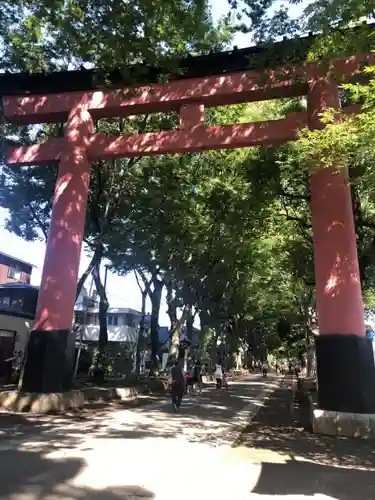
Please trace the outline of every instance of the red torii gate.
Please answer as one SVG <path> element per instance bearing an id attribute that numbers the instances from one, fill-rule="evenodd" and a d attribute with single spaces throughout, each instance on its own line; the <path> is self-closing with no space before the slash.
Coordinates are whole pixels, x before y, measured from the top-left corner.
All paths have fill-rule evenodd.
<path id="1" fill-rule="evenodd" d="M 322 126 L 318 116 L 326 107 L 340 107 L 338 84 L 343 78 L 347 79 L 357 75 L 373 57 L 369 54 L 331 61 L 329 72 L 317 63 L 284 66 L 271 70 L 251 70 L 222 75 L 172 81 L 163 85 L 155 84 L 111 91 L 69 92 L 54 94 L 3 97 L 4 116 L 11 122 L 27 124 L 66 121 L 65 138 L 55 138 L 34 146 L 9 148 L 8 165 L 59 163 L 50 229 L 34 328 L 30 336 L 22 390 L 32 392 L 57 392 L 69 389 L 71 368 L 67 355 L 74 340 L 69 333 L 71 329 L 89 186 L 91 162 L 98 159 L 120 156 L 133 156 L 181 153 L 211 149 L 223 149 L 282 143 L 295 139 L 298 129 L 305 125 L 316 129 Z M 370 394 L 375 386 L 375 371 L 371 348 L 365 337 L 364 317 L 350 189 L 346 182 L 347 173 L 343 170 L 321 169 L 312 174 L 310 183 L 315 259 L 316 291 L 320 333 L 317 344 L 320 407 L 327 409 L 375 414 L 375 402 Z M 290 113 L 285 119 L 254 123 L 217 126 L 206 128 L 204 123 L 205 107 L 209 107 L 303 95 L 307 95 L 307 112 Z M 180 117 L 180 127 L 177 131 L 148 133 L 128 136 L 107 136 L 93 131 L 93 119 L 176 110 Z"/>

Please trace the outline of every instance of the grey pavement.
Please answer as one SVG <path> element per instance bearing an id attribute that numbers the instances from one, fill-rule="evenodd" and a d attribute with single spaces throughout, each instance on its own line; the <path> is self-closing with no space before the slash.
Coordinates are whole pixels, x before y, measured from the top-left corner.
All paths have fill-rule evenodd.
<path id="1" fill-rule="evenodd" d="M 64 416 L 41 416 L 0 414 L 0 499 L 21 500 L 37 500 L 91 499 L 106 500 L 150 498 L 160 500 L 207 498 L 241 500 L 247 498 L 257 473 L 258 465 L 229 459 L 232 444 L 249 418 L 249 414 L 261 408 L 264 398 L 276 388 L 274 380 L 265 381 L 258 376 L 253 376 L 249 380 L 232 383 L 229 391 L 212 388 L 206 389 L 201 395 L 185 398 L 179 415 L 173 412 L 169 400 L 158 401 L 140 407 L 128 405 Z"/>
<path id="2" fill-rule="evenodd" d="M 210 499 L 229 500 L 375 500 L 375 443 L 318 436 L 305 432 L 293 407 L 288 379 L 273 377 L 266 380 L 257 375 L 243 381 L 233 382 L 229 391 L 217 391 L 211 387 L 198 396 L 186 398 L 179 415 L 173 413 L 169 399 L 140 405 L 135 403 L 117 404 L 109 408 L 91 408 L 80 413 L 61 416 L 0 415 L 0 500 L 117 500 L 121 499 L 190 500 Z"/>

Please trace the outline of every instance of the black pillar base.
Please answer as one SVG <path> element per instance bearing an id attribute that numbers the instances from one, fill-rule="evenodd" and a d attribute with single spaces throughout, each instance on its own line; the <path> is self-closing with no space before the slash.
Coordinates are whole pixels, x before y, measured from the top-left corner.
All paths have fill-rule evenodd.
<path id="1" fill-rule="evenodd" d="M 319 335 L 316 339 L 318 388 L 318 404 L 320 409 L 334 411 L 354 413 L 375 413 L 375 369 L 372 342 L 369 338 L 353 335 L 338 335 Z"/>
<path id="2" fill-rule="evenodd" d="M 19 390 L 23 392 L 47 393 L 64 392 L 70 390 L 72 382 L 75 342 L 75 335 L 69 330 L 57 330 L 51 331 L 31 330 L 27 346 L 24 366 L 20 377 Z"/>

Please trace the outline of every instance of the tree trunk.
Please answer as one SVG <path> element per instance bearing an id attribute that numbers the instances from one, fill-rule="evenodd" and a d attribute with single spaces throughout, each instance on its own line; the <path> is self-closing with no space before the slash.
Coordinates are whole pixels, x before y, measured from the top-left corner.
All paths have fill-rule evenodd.
<path id="1" fill-rule="evenodd" d="M 102 254 L 102 250 L 100 246 L 98 246 L 94 252 L 92 256 L 91 260 L 88 266 L 84 272 L 79 279 L 77 284 L 76 299 L 77 300 L 88 277 L 92 272 L 94 268 L 97 261 L 101 262 Z"/>
<path id="2" fill-rule="evenodd" d="M 140 321 L 138 337 L 137 341 L 136 362 L 136 376 L 140 376 L 141 352 L 144 344 L 145 330 L 146 305 L 147 295 L 151 295 L 150 287 L 151 281 L 148 280 L 145 274 L 142 270 L 138 270 L 134 269 L 134 273 L 139 289 L 141 293 L 142 302 L 141 311 L 141 317 Z M 143 282 L 144 287 L 143 289 L 138 276 L 139 275 Z"/>
<path id="3" fill-rule="evenodd" d="M 210 328 L 209 327 L 209 313 L 205 310 L 201 310 L 199 315 L 200 319 L 201 330 L 200 341 L 200 349 L 206 349 L 209 341 Z"/>
<path id="4" fill-rule="evenodd" d="M 166 298 L 168 307 L 167 311 L 170 321 L 170 328 L 169 335 L 170 341 L 168 357 L 168 363 L 171 364 L 177 360 L 180 341 L 180 331 L 177 318 L 177 310 L 175 300 L 173 296 L 173 291 L 172 282 L 166 283 L 167 292 L 167 296 Z"/>
<path id="5" fill-rule="evenodd" d="M 175 323 L 171 325 L 170 336 L 170 341 L 168 357 L 168 363 L 171 364 L 177 360 L 180 341 L 180 329 L 176 319 Z"/>
<path id="6" fill-rule="evenodd" d="M 159 331 L 158 333 L 159 325 L 158 321 L 159 317 L 160 307 L 162 291 L 164 285 L 163 281 L 160 281 L 156 276 L 152 280 L 153 286 L 153 290 L 150 294 L 149 293 L 152 305 L 151 316 L 150 330 L 151 344 L 151 370 L 152 374 L 155 370 L 157 365 L 157 355 L 159 348 Z"/>
<path id="7" fill-rule="evenodd" d="M 307 365 L 306 370 L 307 374 L 307 378 L 316 378 L 316 355 L 314 346 L 310 346 L 307 353 Z"/>
<path id="8" fill-rule="evenodd" d="M 170 344 L 168 356 L 168 362 L 174 362 L 179 357 L 179 353 L 181 326 L 186 320 L 186 309 L 185 307 L 180 318 L 181 319 L 177 319 L 177 314 L 175 306 L 173 312 L 168 312 L 169 317 L 171 322 L 170 337 Z"/>
<path id="9" fill-rule="evenodd" d="M 146 307 L 147 289 L 141 291 L 142 302 L 141 311 L 141 315 L 137 342 L 136 361 L 136 376 L 140 376 L 141 354 L 142 348 L 144 344 L 145 322 L 146 311 Z"/>
<path id="10" fill-rule="evenodd" d="M 177 315 L 176 299 L 173 296 L 173 287 L 171 282 L 166 284 L 167 290 L 167 302 L 168 306 L 167 313 L 169 317 L 171 324 L 169 334 L 170 341 L 168 357 L 168 363 L 172 364 L 178 359 L 179 355 L 181 325 L 186 321 L 187 306 L 185 306 L 181 316 L 178 320 Z"/>
<path id="11" fill-rule="evenodd" d="M 187 338 L 191 343 L 193 340 L 193 334 L 194 316 L 192 311 L 192 307 L 193 306 L 190 305 L 186 306 L 186 328 Z"/>
<path id="12" fill-rule="evenodd" d="M 217 332 L 215 331 L 212 337 L 211 342 L 210 357 L 210 361 L 211 369 L 216 363 L 218 355 L 217 350 L 217 343 L 219 336 Z"/>
<path id="13" fill-rule="evenodd" d="M 107 313 L 109 305 L 105 288 L 101 280 L 100 273 L 100 268 L 101 258 L 95 265 L 93 269 L 93 276 L 95 284 L 99 297 L 99 329 L 98 352 L 94 370 L 94 377 L 101 380 L 104 379 L 105 369 L 103 362 L 103 358 L 108 341 L 107 318 Z"/>

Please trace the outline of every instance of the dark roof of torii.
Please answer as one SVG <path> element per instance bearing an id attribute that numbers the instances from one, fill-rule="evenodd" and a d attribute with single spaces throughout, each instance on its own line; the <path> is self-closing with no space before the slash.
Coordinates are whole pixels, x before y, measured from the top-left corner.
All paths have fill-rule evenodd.
<path id="1" fill-rule="evenodd" d="M 59 71 L 48 73 L 4 73 L 0 75 L 0 96 L 57 93 L 75 91 L 87 91 L 107 87 L 111 88 L 143 83 L 156 83 L 165 73 L 164 69 L 136 65 L 128 68 L 124 71 L 118 69 L 105 72 L 94 69 L 90 70 L 83 69 L 70 71 Z M 193 56 L 178 60 L 174 66 L 177 71 L 169 71 L 168 80 L 209 76 L 248 70 L 275 67 L 282 64 L 298 62 L 304 60 L 318 35 L 311 34 L 305 37 L 290 39 L 266 45 L 261 45 L 198 56 Z M 375 30 L 375 24 L 368 24 L 368 29 Z"/>

